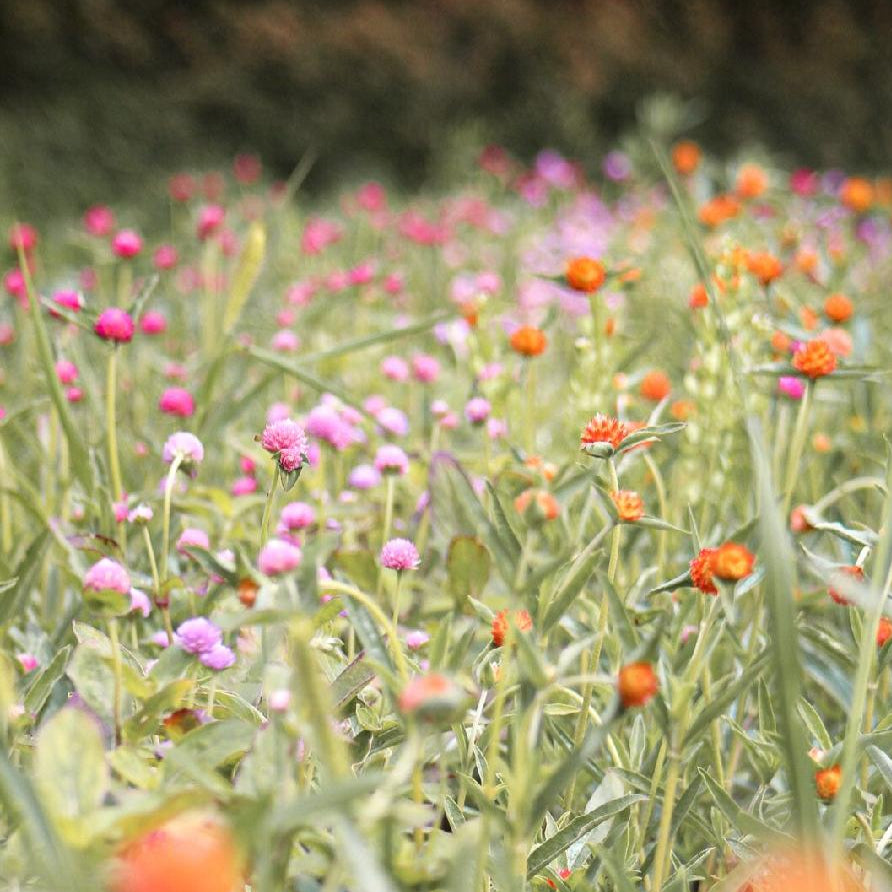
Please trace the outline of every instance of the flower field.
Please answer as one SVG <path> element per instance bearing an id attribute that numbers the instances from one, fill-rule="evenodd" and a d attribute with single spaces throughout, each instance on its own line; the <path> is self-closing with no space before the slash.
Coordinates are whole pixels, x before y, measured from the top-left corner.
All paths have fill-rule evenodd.
<path id="1" fill-rule="evenodd" d="M 642 144 L 637 152 L 608 154 L 598 178 L 552 151 L 527 167 L 493 146 L 448 194 L 403 198 L 372 181 L 312 210 L 302 199 L 303 164 L 287 182 L 269 183 L 257 158 L 239 155 L 230 170 L 179 174 L 160 186 L 145 213 L 97 203 L 72 225 L 47 230 L 8 217 L 0 333 L 0 876 L 10 889 L 117 892 L 471 892 L 535 890 L 844 890 L 892 888 L 892 648 L 891 397 L 892 181 L 779 167 L 764 158 L 718 163 L 692 143 Z"/>

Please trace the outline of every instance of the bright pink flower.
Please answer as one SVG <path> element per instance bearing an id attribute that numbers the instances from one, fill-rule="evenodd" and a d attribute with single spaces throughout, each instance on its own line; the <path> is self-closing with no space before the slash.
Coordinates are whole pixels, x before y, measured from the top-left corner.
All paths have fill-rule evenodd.
<path id="1" fill-rule="evenodd" d="M 419 553 L 412 542 L 403 538 L 396 538 L 388 541 L 382 548 L 380 555 L 380 562 L 383 567 L 400 571 L 418 568 L 420 561 Z"/>
<path id="2" fill-rule="evenodd" d="M 796 400 L 801 399 L 805 391 L 805 384 L 801 379 L 795 376 L 781 376 L 778 380 L 778 391 L 790 398 Z"/>
<path id="3" fill-rule="evenodd" d="M 352 442 L 352 431 L 349 425 L 345 423 L 335 408 L 329 405 L 323 404 L 313 408 L 306 418 L 306 429 L 308 434 L 331 445 L 335 449 L 340 451 L 347 448 Z"/>
<path id="4" fill-rule="evenodd" d="M 25 673 L 29 673 L 38 667 L 39 664 L 37 659 L 31 653 L 22 653 L 15 655 Z"/>
<path id="5" fill-rule="evenodd" d="M 154 310 L 149 310 L 143 314 L 140 320 L 140 329 L 144 334 L 151 335 L 155 335 L 165 333 L 167 326 L 167 321 L 164 315 L 160 311 Z"/>
<path id="6" fill-rule="evenodd" d="M 305 454 L 307 442 L 306 434 L 303 428 L 293 420 L 286 418 L 281 420 L 272 422 L 266 425 L 261 438 L 261 444 L 264 449 L 272 454 L 276 454 L 288 448 L 299 447 Z"/>
<path id="7" fill-rule="evenodd" d="M 12 225 L 9 231 L 8 243 L 12 251 L 16 252 L 20 249 L 26 253 L 33 251 L 38 242 L 38 237 L 37 230 L 30 224 L 17 222 Z"/>
<path id="8" fill-rule="evenodd" d="M 60 382 L 67 385 L 72 383 L 78 378 L 78 370 L 76 365 L 69 360 L 61 359 L 55 363 L 55 370 Z"/>
<path id="9" fill-rule="evenodd" d="M 488 400 L 482 397 L 474 397 L 465 405 L 465 416 L 470 423 L 474 425 L 481 425 L 486 421 L 491 412 L 491 406 Z"/>
<path id="10" fill-rule="evenodd" d="M 181 431 L 173 434 L 168 438 L 163 449 L 162 457 L 165 463 L 170 464 L 179 456 L 184 465 L 196 465 L 202 462 L 204 457 L 204 451 L 203 446 L 199 439 L 190 433 Z"/>
<path id="11" fill-rule="evenodd" d="M 388 444 L 380 447 L 376 453 L 375 462 L 375 467 L 381 474 L 404 476 L 408 471 L 409 461 L 405 452 L 397 446 Z"/>
<path id="12" fill-rule="evenodd" d="M 194 414 L 195 408 L 195 402 L 193 397 L 190 392 L 182 388 L 173 387 L 165 390 L 162 394 L 159 401 L 159 409 L 163 412 L 170 415 L 181 417 L 189 417 Z"/>
<path id="13" fill-rule="evenodd" d="M 254 475 L 256 471 L 256 461 L 250 456 L 244 455 L 240 457 L 239 462 L 240 468 L 243 473 L 247 475 Z"/>
<path id="14" fill-rule="evenodd" d="M 97 335 L 105 340 L 117 342 L 129 342 L 132 338 L 134 331 L 134 322 L 128 313 L 120 308 L 113 307 L 105 310 L 100 314 L 95 323 L 94 330 Z"/>
<path id="15" fill-rule="evenodd" d="M 258 485 L 256 479 L 251 476 L 241 476 L 234 481 L 231 488 L 231 492 L 233 496 L 240 496 L 252 494 L 257 491 Z"/>
<path id="16" fill-rule="evenodd" d="M 357 202 L 362 209 L 368 212 L 377 212 L 382 210 L 386 207 L 387 201 L 386 191 L 382 185 L 376 182 L 369 182 L 360 187 L 357 193 Z"/>
<path id="17" fill-rule="evenodd" d="M 200 240 L 205 240 L 219 229 L 225 218 L 225 210 L 222 206 L 215 204 L 203 206 L 199 211 L 197 226 L 197 235 Z"/>
<path id="18" fill-rule="evenodd" d="M 349 270 L 347 274 L 350 285 L 358 286 L 368 284 L 373 281 L 375 273 L 374 263 L 366 262 Z"/>
<path id="19" fill-rule="evenodd" d="M 52 296 L 53 302 L 73 313 L 77 313 L 83 308 L 83 300 L 81 294 L 77 291 L 69 289 L 62 289 L 54 292 Z M 51 309 L 49 314 L 59 319 L 59 314 Z"/>
<path id="20" fill-rule="evenodd" d="M 26 288 L 24 275 L 20 269 L 14 268 L 6 273 L 4 277 L 4 287 L 9 295 L 19 298 L 21 303 L 23 298 L 26 298 Z"/>
<path id="21" fill-rule="evenodd" d="M 129 575 L 125 568 L 115 561 L 108 558 L 103 558 L 89 568 L 83 579 L 83 585 L 85 589 L 97 592 L 111 591 L 123 594 L 129 594 L 131 583 Z"/>
<path id="22" fill-rule="evenodd" d="M 307 222 L 301 240 L 301 246 L 303 253 L 310 255 L 319 254 L 329 246 L 340 240 L 343 234 L 341 228 L 330 221 L 320 218 L 313 218 Z"/>
<path id="23" fill-rule="evenodd" d="M 380 366 L 382 374 L 390 380 L 402 383 L 408 380 L 409 374 L 409 367 L 407 362 L 403 359 L 397 356 L 388 356 L 383 359 Z"/>
<path id="24" fill-rule="evenodd" d="M 131 259 L 137 256 L 141 252 L 143 245 L 142 239 L 137 232 L 131 229 L 124 229 L 116 233 L 112 240 L 112 249 L 114 254 L 118 257 L 124 259 Z"/>
<path id="25" fill-rule="evenodd" d="M 316 517 L 314 509 L 308 504 L 301 502 L 292 502 L 283 506 L 280 516 L 277 532 L 282 533 L 305 529 L 315 523 Z"/>
<path id="26" fill-rule="evenodd" d="M 81 388 L 77 387 L 69 387 L 66 391 L 66 399 L 72 403 L 79 403 L 83 398 L 83 392 Z"/>
<path id="27" fill-rule="evenodd" d="M 154 266 L 159 270 L 168 270 L 172 269 L 177 265 L 179 258 L 178 253 L 175 247 L 171 245 L 166 244 L 158 247 L 155 251 L 153 257 Z"/>
<path id="28" fill-rule="evenodd" d="M 206 550 L 209 549 L 209 537 L 204 531 L 196 528 L 186 528 L 182 532 L 177 541 L 175 546 L 178 553 L 187 557 L 186 547 L 195 546 Z"/>
<path id="29" fill-rule="evenodd" d="M 261 551 L 258 564 L 261 572 L 268 576 L 274 576 L 286 573 L 298 567 L 301 561 L 302 553 L 297 546 L 279 539 L 273 539 L 268 542 Z"/>
<path id="30" fill-rule="evenodd" d="M 419 382 L 426 383 L 432 383 L 436 381 L 440 373 L 440 365 L 437 359 L 432 356 L 424 354 L 417 354 L 412 357 L 412 371 L 414 376 Z"/>
<path id="31" fill-rule="evenodd" d="M 288 329 L 280 329 L 273 337 L 271 345 L 273 349 L 279 352 L 294 352 L 298 350 L 300 346 L 300 341 L 297 335 L 292 331 Z"/>
<path id="32" fill-rule="evenodd" d="M 83 226 L 90 235 L 98 237 L 103 237 L 108 235 L 114 227 L 115 223 L 114 215 L 111 209 L 105 205 L 94 205 L 87 209 L 83 216 Z"/>

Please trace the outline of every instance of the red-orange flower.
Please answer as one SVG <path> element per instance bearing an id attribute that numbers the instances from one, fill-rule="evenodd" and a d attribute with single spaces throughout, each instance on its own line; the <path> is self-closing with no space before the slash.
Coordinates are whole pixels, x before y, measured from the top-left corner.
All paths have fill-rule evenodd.
<path id="1" fill-rule="evenodd" d="M 591 293 L 597 291 L 605 281 L 606 275 L 605 267 L 600 261 L 587 257 L 579 257 L 570 260 L 567 265 L 565 273 L 567 284 L 574 290 L 587 293 Z"/>
<path id="2" fill-rule="evenodd" d="M 841 766 L 837 764 L 829 768 L 819 769 L 815 772 L 815 776 L 816 790 L 819 797 L 825 801 L 830 801 L 834 799 L 839 789 L 841 782 Z"/>
<path id="3" fill-rule="evenodd" d="M 651 401 L 658 402 L 668 396 L 671 391 L 671 381 L 668 376 L 664 371 L 657 369 L 649 372 L 645 375 L 641 382 L 639 391 L 642 397 Z"/>
<path id="4" fill-rule="evenodd" d="M 808 505 L 798 505 L 791 510 L 790 519 L 790 529 L 795 534 L 799 534 L 813 529 L 807 517 Z"/>
<path id="5" fill-rule="evenodd" d="M 552 462 L 546 462 L 541 456 L 531 455 L 525 459 L 524 464 L 527 468 L 540 472 L 546 481 L 552 481 L 557 473 L 557 468 Z"/>
<path id="6" fill-rule="evenodd" d="M 712 564 L 712 558 L 718 549 L 712 548 L 702 548 L 696 557 L 690 561 L 689 570 L 693 585 L 701 592 L 712 595 L 716 595 L 718 590 L 713 581 Z"/>
<path id="7" fill-rule="evenodd" d="M 738 888 L 738 892 L 865 892 L 865 885 L 854 876 L 845 864 L 828 865 L 824 858 L 812 852 L 791 851 L 771 854 L 762 858 L 745 884 Z"/>
<path id="8" fill-rule="evenodd" d="M 581 435 L 581 445 L 584 450 L 586 446 L 598 444 L 607 444 L 615 450 L 629 433 L 628 425 L 615 418 L 598 413 L 587 424 Z"/>
<path id="9" fill-rule="evenodd" d="M 755 562 L 755 557 L 744 545 L 734 542 L 726 542 L 717 548 L 710 561 L 710 566 L 713 576 L 724 581 L 737 581 L 746 577 L 751 573 Z"/>
<path id="10" fill-rule="evenodd" d="M 515 352 L 527 357 L 537 356 L 543 353 L 547 345 L 547 339 L 544 333 L 540 329 L 530 326 L 521 326 L 513 332 L 510 338 L 510 345 Z"/>
<path id="11" fill-rule="evenodd" d="M 618 691 L 621 702 L 624 708 L 642 706 L 655 695 L 659 687 L 657 677 L 651 664 L 643 661 L 625 665 L 620 669 L 618 677 Z"/>
<path id="12" fill-rule="evenodd" d="M 517 632 L 529 632 L 532 628 L 532 618 L 527 610 L 515 610 L 510 616 L 506 608 L 497 613 L 492 622 L 492 642 L 495 647 L 502 647 L 507 636 L 510 621 Z"/>
<path id="13" fill-rule="evenodd" d="M 618 490 L 610 493 L 610 497 L 616 509 L 619 520 L 625 523 L 633 523 L 639 521 L 644 514 L 644 503 L 642 498 L 637 492 L 626 490 Z"/>
<path id="14" fill-rule="evenodd" d="M 857 213 L 864 213 L 870 208 L 874 200 L 874 188 L 869 180 L 858 177 L 852 177 L 845 181 L 840 192 L 840 201 L 847 207 Z"/>
<path id="15" fill-rule="evenodd" d="M 554 496 L 546 490 L 539 490 L 531 488 L 520 493 L 515 500 L 514 505 L 519 514 L 525 514 L 535 499 L 535 506 L 534 511 L 537 518 L 548 521 L 556 519 L 560 512 L 560 507 Z"/>
<path id="16" fill-rule="evenodd" d="M 689 309 L 701 309 L 706 307 L 709 302 L 708 292 L 704 284 L 700 283 L 694 286 L 689 295 L 688 302 Z"/>
<path id="17" fill-rule="evenodd" d="M 219 821 L 199 815 L 178 817 L 155 829 L 148 831 L 124 849 L 114 866 L 111 887 L 116 892 L 229 892 L 242 885 L 240 858 L 230 833 Z"/>
<path id="18" fill-rule="evenodd" d="M 861 581 L 865 578 L 862 568 L 858 566 L 853 565 L 837 568 L 832 575 L 838 580 L 842 580 L 846 578 Z M 832 585 L 828 585 L 828 593 L 835 602 L 842 605 L 849 605 L 853 603 Z"/>
<path id="19" fill-rule="evenodd" d="M 880 618 L 877 634 L 877 643 L 878 647 L 883 647 L 892 637 L 892 620 L 885 616 Z"/>
<path id="20" fill-rule="evenodd" d="M 673 402 L 670 406 L 670 415 L 675 419 L 679 421 L 686 421 L 696 410 L 696 405 L 692 400 L 682 399 Z"/>
<path id="21" fill-rule="evenodd" d="M 758 197 L 764 192 L 768 184 L 768 178 L 763 168 L 755 164 L 745 164 L 739 171 L 736 181 L 735 190 L 738 196 L 747 199 Z"/>
<path id="22" fill-rule="evenodd" d="M 751 274 L 755 276 L 763 286 L 766 286 L 779 277 L 783 272 L 783 264 L 778 258 L 769 252 L 754 252 L 747 255 L 747 268 Z"/>
<path id="23" fill-rule="evenodd" d="M 398 707 L 404 715 L 413 716 L 423 722 L 446 723 L 452 721 L 464 711 L 466 700 L 466 693 L 454 680 L 440 673 L 432 672 L 426 675 L 418 676 L 411 679 L 399 694 Z"/>
<path id="24" fill-rule="evenodd" d="M 820 339 L 816 339 L 805 343 L 793 356 L 792 364 L 795 369 L 810 378 L 814 379 L 831 374 L 836 368 L 836 357 L 826 342 Z"/>
<path id="25" fill-rule="evenodd" d="M 834 293 L 827 297 L 824 304 L 824 313 L 832 322 L 841 323 L 848 321 L 852 315 L 854 310 L 852 302 L 847 296 L 841 293 Z"/>
<path id="26" fill-rule="evenodd" d="M 729 195 L 718 195 L 708 201 L 699 208 L 698 219 L 705 225 L 711 228 L 715 228 L 727 220 L 737 216 L 740 210 L 740 206 L 736 199 Z"/>
<path id="27" fill-rule="evenodd" d="M 678 173 L 684 176 L 689 175 L 695 171 L 699 165 L 701 157 L 701 152 L 699 146 L 695 142 L 688 140 L 683 140 L 674 145 L 672 151 L 672 161 L 675 168 Z"/>
<path id="28" fill-rule="evenodd" d="M 246 577 L 239 581 L 237 592 L 240 601 L 244 607 L 249 608 L 253 607 L 259 590 L 259 586 L 253 579 Z"/>

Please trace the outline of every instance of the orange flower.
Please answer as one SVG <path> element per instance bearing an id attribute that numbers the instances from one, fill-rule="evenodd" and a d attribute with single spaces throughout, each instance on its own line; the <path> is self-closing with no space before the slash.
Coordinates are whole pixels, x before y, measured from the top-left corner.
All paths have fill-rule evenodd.
<path id="1" fill-rule="evenodd" d="M 497 613 L 492 622 L 491 632 L 493 645 L 498 648 L 503 646 L 509 629 L 509 621 L 513 624 L 516 631 L 525 633 L 532 629 L 532 618 L 527 610 L 515 610 L 510 617 L 507 608 Z"/>
<path id="2" fill-rule="evenodd" d="M 870 208 L 874 200 L 874 188 L 869 180 L 858 177 L 853 177 L 846 180 L 841 189 L 840 196 L 841 203 L 856 213 L 864 213 Z"/>
<path id="3" fill-rule="evenodd" d="M 515 500 L 514 505 L 518 513 L 522 515 L 526 514 L 531 504 L 535 498 L 535 514 L 539 519 L 550 521 L 555 519 L 559 516 L 560 510 L 559 504 L 552 494 L 544 490 L 530 488 L 520 493 Z"/>
<path id="4" fill-rule="evenodd" d="M 239 582 L 238 587 L 238 597 L 243 606 L 247 608 L 252 608 L 256 600 L 259 589 L 259 585 L 252 579 L 246 577 Z"/>
<path id="5" fill-rule="evenodd" d="M 658 689 L 658 679 L 651 664 L 647 662 L 636 662 L 624 666 L 620 669 L 618 677 L 618 691 L 622 706 L 626 708 L 642 706 L 655 695 Z"/>
<path id="6" fill-rule="evenodd" d="M 589 421 L 581 435 L 581 446 L 584 451 L 587 446 L 599 444 L 608 444 L 614 450 L 618 448 L 622 441 L 630 432 L 627 424 L 615 418 L 598 413 Z"/>
<path id="7" fill-rule="evenodd" d="M 524 464 L 527 468 L 540 472 L 545 480 L 549 481 L 553 480 L 557 473 L 557 468 L 553 463 L 547 462 L 540 456 L 532 455 L 525 459 Z"/>
<path id="8" fill-rule="evenodd" d="M 853 305 L 851 300 L 845 295 L 841 293 L 834 293 L 827 297 L 824 304 L 824 313 L 830 320 L 836 323 L 842 323 L 847 321 L 853 315 Z"/>
<path id="9" fill-rule="evenodd" d="M 454 680 L 440 673 L 432 672 L 426 675 L 413 677 L 399 694 L 398 703 L 399 710 L 405 715 L 416 716 L 420 721 L 437 723 L 454 721 L 464 710 L 466 702 L 466 693 Z"/>
<path id="10" fill-rule="evenodd" d="M 791 341 L 790 337 L 783 332 L 777 330 L 772 336 L 771 341 L 771 345 L 774 351 L 778 353 L 786 353 L 790 347 Z"/>
<path id="11" fill-rule="evenodd" d="M 892 203 L 892 179 L 885 177 L 878 179 L 875 184 L 875 198 L 877 203 L 884 207 L 889 207 Z"/>
<path id="12" fill-rule="evenodd" d="M 823 769 L 818 769 L 815 773 L 815 780 L 817 793 L 820 798 L 825 801 L 832 801 L 835 797 L 839 789 L 841 782 L 841 767 L 838 763 L 831 767 Z"/>
<path id="13" fill-rule="evenodd" d="M 715 228 L 725 221 L 737 216 L 740 210 L 739 203 L 731 195 L 718 195 L 701 206 L 698 212 L 698 217 L 701 223 L 711 228 Z"/>
<path id="14" fill-rule="evenodd" d="M 145 833 L 124 849 L 114 867 L 111 888 L 116 892 L 229 892 L 243 884 L 239 857 L 230 833 L 220 821 L 200 815 L 181 816 Z"/>
<path id="15" fill-rule="evenodd" d="M 579 257 L 570 260 L 567 265 L 565 273 L 567 284 L 574 290 L 587 293 L 592 293 L 598 290 L 604 282 L 606 277 L 605 267 L 600 261 L 587 257 Z"/>
<path id="16" fill-rule="evenodd" d="M 809 378 L 814 379 L 828 375 L 836 369 L 836 358 L 826 342 L 820 339 L 816 339 L 805 343 L 793 357 L 792 364 L 795 369 Z"/>
<path id="17" fill-rule="evenodd" d="M 693 173 L 699 165 L 701 158 L 701 152 L 699 146 L 695 142 L 688 140 L 683 140 L 674 145 L 671 153 L 673 165 L 678 173 L 683 176 L 687 176 Z"/>
<path id="18" fill-rule="evenodd" d="M 832 441 L 824 432 L 818 432 L 813 436 L 812 443 L 814 450 L 820 453 L 825 453 L 830 451 L 832 447 Z"/>
<path id="19" fill-rule="evenodd" d="M 801 307 L 799 311 L 800 322 L 803 328 L 808 331 L 812 331 L 818 327 L 819 322 L 819 318 L 816 312 L 811 307 L 806 305 Z"/>
<path id="20" fill-rule="evenodd" d="M 463 318 L 470 328 L 474 328 L 477 326 L 479 319 L 479 311 L 477 306 L 471 301 L 460 303 L 460 311 Z"/>
<path id="21" fill-rule="evenodd" d="M 833 576 L 838 580 L 843 580 L 847 578 L 863 582 L 864 576 L 863 570 L 857 566 L 853 565 L 839 568 L 835 570 Z M 835 602 L 842 605 L 850 605 L 852 602 L 831 585 L 828 588 L 828 593 Z"/>
<path id="22" fill-rule="evenodd" d="M 752 572 L 756 557 L 743 545 L 735 542 L 726 542 L 717 548 L 711 559 L 710 566 L 713 576 L 724 581 L 737 581 L 746 577 Z"/>
<path id="23" fill-rule="evenodd" d="M 610 492 L 610 497 L 616 508 L 619 520 L 625 523 L 634 523 L 641 519 L 644 513 L 644 505 L 642 497 L 636 492 L 624 490 Z"/>
<path id="24" fill-rule="evenodd" d="M 783 265 L 780 260 L 769 252 L 756 252 L 747 255 L 747 268 L 760 282 L 763 286 L 767 286 L 781 275 L 783 271 Z"/>
<path id="25" fill-rule="evenodd" d="M 809 531 L 812 527 L 807 518 L 807 514 L 808 506 L 804 505 L 795 506 L 791 511 L 790 518 L 790 529 L 794 534 L 798 534 Z"/>
<path id="26" fill-rule="evenodd" d="M 671 382 L 667 374 L 661 370 L 652 370 L 645 375 L 641 382 L 639 391 L 642 397 L 651 401 L 658 402 L 668 396 L 671 391 Z"/>
<path id="27" fill-rule="evenodd" d="M 763 857 L 745 884 L 739 887 L 738 892 L 865 892 L 865 885 L 857 879 L 845 865 L 828 865 L 824 859 L 810 852 L 791 851 L 787 853 L 776 853 Z"/>
<path id="28" fill-rule="evenodd" d="M 718 549 L 712 548 L 702 548 L 696 557 L 691 560 L 689 566 L 689 572 L 693 583 L 696 588 L 705 594 L 716 595 L 718 591 L 713 581 L 712 564 L 712 559 Z"/>
<path id="29" fill-rule="evenodd" d="M 795 260 L 795 266 L 805 275 L 812 275 L 816 272 L 819 260 L 818 254 L 813 249 L 807 248 L 802 248 L 796 253 Z"/>
<path id="30" fill-rule="evenodd" d="M 735 190 L 738 196 L 745 199 L 756 198 L 764 192 L 768 184 L 768 177 L 763 168 L 755 164 L 745 164 L 740 168 L 736 181 Z"/>
<path id="31" fill-rule="evenodd" d="M 683 399 L 674 401 L 670 407 L 670 415 L 675 419 L 679 421 L 686 421 L 696 410 L 696 406 L 694 402 L 690 400 Z"/>
<path id="32" fill-rule="evenodd" d="M 544 333 L 540 329 L 530 326 L 521 326 L 513 332 L 510 338 L 510 346 L 518 353 L 527 357 L 537 356 L 543 353 L 547 344 L 547 339 Z"/>
<path id="33" fill-rule="evenodd" d="M 883 615 L 880 619 L 877 634 L 877 643 L 878 647 L 883 647 L 892 637 L 892 620 Z"/>
<path id="34" fill-rule="evenodd" d="M 705 286 L 701 283 L 697 283 L 691 291 L 688 300 L 688 306 L 692 309 L 700 309 L 704 308 L 708 305 L 709 301 L 708 293 Z"/>

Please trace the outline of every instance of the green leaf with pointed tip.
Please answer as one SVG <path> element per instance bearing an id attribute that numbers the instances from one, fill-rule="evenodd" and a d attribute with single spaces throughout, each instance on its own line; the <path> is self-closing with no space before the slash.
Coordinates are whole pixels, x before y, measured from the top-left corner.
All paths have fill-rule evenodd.
<path id="1" fill-rule="evenodd" d="M 492 560 L 489 550 L 478 538 L 471 536 L 455 536 L 450 543 L 446 559 L 447 579 L 450 592 L 457 604 L 461 604 L 471 597 L 479 597 L 486 585 L 490 576 Z"/>
<path id="2" fill-rule="evenodd" d="M 0 594 L 0 625 L 4 625 L 21 614 L 29 597 L 49 542 L 49 532 L 45 529 L 32 540 L 15 571 L 14 579 L 10 580 L 11 585 L 6 585 Z"/>
<path id="3" fill-rule="evenodd" d="M 72 649 L 70 645 L 66 645 L 54 657 L 51 662 L 42 669 L 37 674 L 24 696 L 24 707 L 27 712 L 34 715 L 39 713 L 51 693 L 53 688 L 65 672 Z"/>

